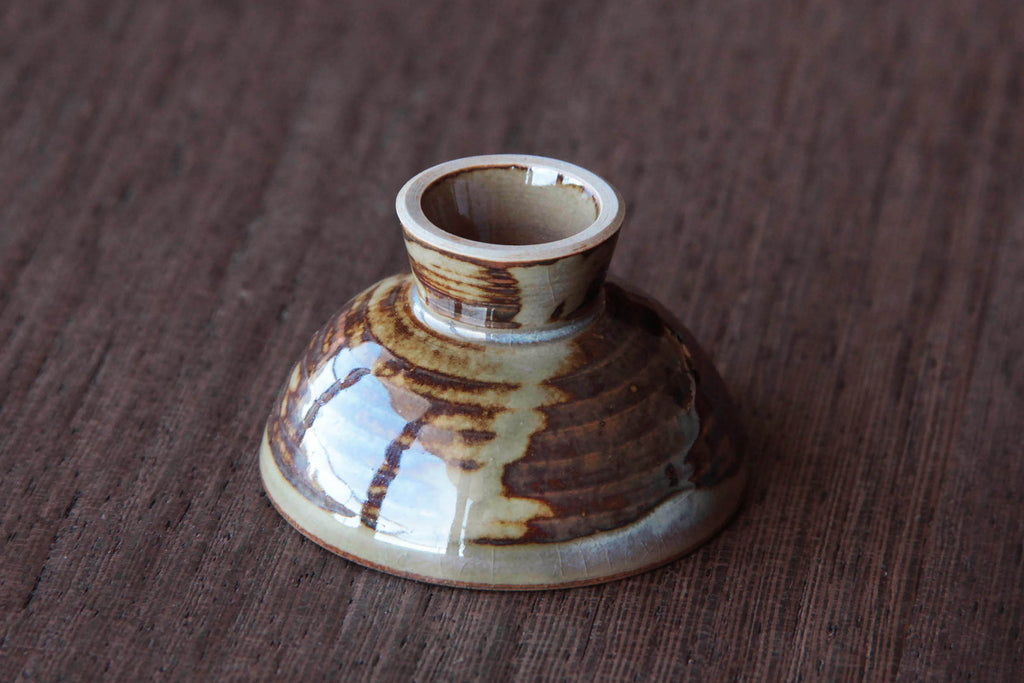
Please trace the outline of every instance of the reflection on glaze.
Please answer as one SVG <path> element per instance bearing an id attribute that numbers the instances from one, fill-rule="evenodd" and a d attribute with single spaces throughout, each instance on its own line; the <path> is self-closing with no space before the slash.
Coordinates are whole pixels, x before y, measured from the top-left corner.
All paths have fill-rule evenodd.
<path id="1" fill-rule="evenodd" d="M 347 518 L 389 537 L 400 537 L 403 543 L 434 551 L 443 551 L 448 543 L 448 531 L 455 518 L 455 490 L 446 477 L 444 463 L 424 451 L 414 440 L 429 408 L 428 400 L 410 397 L 406 404 L 417 406 L 419 415 L 400 415 L 392 408 L 388 388 L 368 370 L 388 356 L 378 343 L 368 342 L 343 350 L 310 377 L 306 414 L 319 407 L 301 442 L 309 460 L 308 472 L 323 493 L 350 512 Z M 342 382 L 343 390 L 332 391 L 340 378 L 359 377 L 359 382 Z M 429 489 L 415 481 L 432 481 Z"/>
<path id="2" fill-rule="evenodd" d="M 696 390 L 683 353 L 657 351 L 677 343 L 663 332 L 659 319 L 622 324 L 621 316 L 637 316 L 622 294 L 611 288 L 609 310 L 571 345 L 558 340 L 508 345 L 479 353 L 467 342 L 460 350 L 464 365 L 458 369 L 445 354 L 453 342 L 415 317 L 410 278 L 395 278 L 362 295 L 348 313 L 319 333 L 283 400 L 282 420 L 272 420 L 267 431 L 280 468 L 296 487 L 350 528 L 362 527 L 383 542 L 435 553 L 461 556 L 469 545 L 498 546 L 527 542 L 563 541 L 622 526 L 638 519 L 667 496 L 693 488 L 688 478 L 696 471 L 688 459 L 702 427 L 693 398 Z"/>

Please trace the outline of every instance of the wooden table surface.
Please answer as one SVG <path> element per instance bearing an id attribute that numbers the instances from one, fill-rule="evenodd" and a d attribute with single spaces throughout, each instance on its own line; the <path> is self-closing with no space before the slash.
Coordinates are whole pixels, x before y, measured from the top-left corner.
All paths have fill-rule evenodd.
<path id="1" fill-rule="evenodd" d="M 1014 680 L 1024 665 L 1024 106 L 1024 4 L 1017 2 L 530 2 L 22 2 L 0 11 L 0 677 L 206 680 L 228 678 L 440 680 L 943 679 Z M 620 189 L 630 207 L 612 273 L 661 299 L 705 343 L 737 400 L 750 440 L 752 479 L 746 504 L 728 529 L 691 556 L 638 578 L 571 591 L 507 594 L 438 588 L 389 577 L 339 560 L 291 530 L 262 494 L 255 451 L 273 396 L 309 335 L 354 293 L 407 265 L 392 202 L 403 181 L 435 162 L 502 150 L 560 157 L 600 173 Z"/>

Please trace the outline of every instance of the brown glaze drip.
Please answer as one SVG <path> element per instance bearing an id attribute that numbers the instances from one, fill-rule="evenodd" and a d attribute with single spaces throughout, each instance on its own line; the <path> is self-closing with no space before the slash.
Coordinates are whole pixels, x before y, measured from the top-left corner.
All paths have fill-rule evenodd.
<path id="1" fill-rule="evenodd" d="M 362 524 L 371 529 L 376 529 L 382 503 L 387 493 L 388 487 L 398 473 L 401 463 L 401 454 L 412 445 L 424 423 L 422 418 L 407 424 L 399 436 L 390 443 L 386 451 L 384 461 L 380 466 L 369 487 L 360 514 L 360 520 Z"/>
<path id="2" fill-rule="evenodd" d="M 516 328 L 520 326 L 513 321 L 522 306 L 518 284 L 505 268 L 497 266 L 482 266 L 484 270 L 481 276 L 470 281 L 471 287 L 459 276 L 411 260 L 412 271 L 423 288 L 426 305 L 446 316 L 458 319 L 469 317 L 490 327 L 501 328 Z"/>
<path id="3" fill-rule="evenodd" d="M 341 391 L 350 387 L 356 383 L 361 378 L 370 373 L 370 368 L 357 368 L 350 371 L 346 377 L 338 380 L 326 391 L 318 397 L 313 405 L 308 409 L 300 427 L 297 431 L 297 438 L 300 439 L 304 436 L 305 432 L 313 423 L 320 409 Z"/>
<path id="4" fill-rule="evenodd" d="M 683 360 L 656 313 L 645 307 L 635 305 L 621 289 L 609 285 L 605 315 L 574 341 L 574 353 L 563 373 L 547 382 L 566 398 L 563 402 L 545 407 L 546 429 L 532 436 L 527 456 L 505 467 L 503 481 L 508 495 L 541 500 L 555 512 L 555 516 L 531 520 L 527 536 L 512 542 L 558 542 L 620 527 L 637 520 L 671 495 L 688 488 L 679 472 L 685 468 L 686 435 L 678 420 L 679 408 L 688 413 L 694 402 L 694 387 Z M 507 544 L 509 539 L 480 539 L 482 543 Z"/>
<path id="5" fill-rule="evenodd" d="M 411 269 L 420 286 L 424 303 L 438 315 L 468 324 L 504 330 L 515 330 L 525 326 L 516 319 L 525 309 L 541 307 L 545 313 L 530 326 L 570 322 L 588 315 L 599 297 L 617 239 L 617 234 L 593 247 L 569 256 L 524 263 L 510 263 L 470 257 L 437 249 L 415 238 L 405 231 L 406 242 L 430 257 L 410 251 Z M 582 280 L 573 282 L 570 289 L 558 292 L 551 289 L 551 281 L 539 274 L 544 268 L 556 273 L 559 262 L 571 259 L 587 265 L 579 271 Z M 515 273 L 525 276 L 531 273 L 538 273 L 532 288 L 524 286 Z M 550 298 L 556 293 L 563 297 L 571 296 L 572 305 L 564 298 L 554 301 Z"/>

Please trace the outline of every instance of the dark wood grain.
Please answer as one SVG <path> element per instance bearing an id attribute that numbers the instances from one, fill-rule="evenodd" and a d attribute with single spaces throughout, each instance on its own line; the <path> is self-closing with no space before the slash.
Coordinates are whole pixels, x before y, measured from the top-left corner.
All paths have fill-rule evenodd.
<path id="1" fill-rule="evenodd" d="M 672 3 L 48 2 L 25 0 L 0 8 L 0 654 L 0 678 L 313 678 L 448 680 L 838 679 L 1016 679 L 1024 663 L 1024 108 L 1024 4 L 1017 2 L 738 2 Z M 344 562 L 303 539 L 273 511 L 259 484 L 255 449 L 275 391 L 312 332 L 352 294 L 406 265 L 392 200 L 404 180 L 431 164 L 471 153 L 533 152 L 571 160 L 610 179 L 631 205 L 612 272 L 654 295 L 691 327 L 718 362 L 750 437 L 753 479 L 746 507 L 726 531 L 691 557 L 641 577 L 593 588 L 519 595 L 459 591 L 397 580 Z"/>

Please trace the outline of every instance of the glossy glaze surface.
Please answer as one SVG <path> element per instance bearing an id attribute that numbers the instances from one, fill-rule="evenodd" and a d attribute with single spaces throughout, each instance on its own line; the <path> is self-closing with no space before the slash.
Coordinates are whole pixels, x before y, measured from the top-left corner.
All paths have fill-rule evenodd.
<path id="1" fill-rule="evenodd" d="M 545 235 L 560 234 L 554 257 L 538 258 L 537 245 L 504 247 L 529 258 L 501 259 L 501 252 L 479 253 L 417 233 L 404 216 L 413 275 L 390 277 L 354 298 L 317 334 L 293 370 L 268 422 L 260 461 L 265 483 L 276 505 L 302 532 L 339 554 L 385 571 L 430 581 L 478 587 L 517 588 L 580 585 L 628 575 L 663 563 L 691 549 L 720 527 L 736 507 L 743 484 L 736 433 L 719 379 L 681 326 L 668 324 L 653 305 L 603 280 L 622 215 L 616 194 L 577 175 L 542 196 L 548 206 L 532 206 L 522 217 L 514 210 L 523 197 L 487 213 L 486 223 L 518 236 L 538 219 L 556 223 Z M 479 193 L 490 191 L 495 173 L 514 185 L 531 157 L 503 165 L 489 161 Z M 560 190 L 593 203 L 593 222 L 581 221 L 578 201 L 567 213 L 557 207 Z M 577 236 L 605 220 L 589 241 Z"/>

